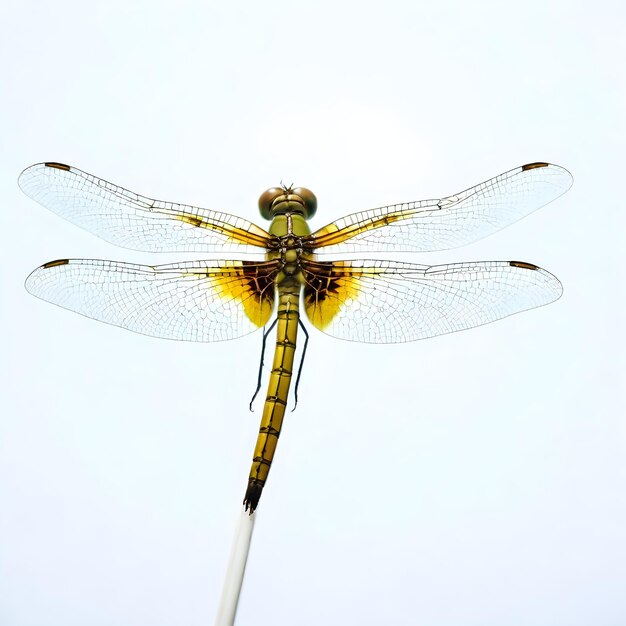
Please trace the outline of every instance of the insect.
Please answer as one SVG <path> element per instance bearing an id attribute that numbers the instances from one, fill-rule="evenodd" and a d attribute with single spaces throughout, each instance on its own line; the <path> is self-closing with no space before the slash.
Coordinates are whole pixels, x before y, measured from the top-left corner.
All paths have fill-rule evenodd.
<path id="1" fill-rule="evenodd" d="M 311 325 L 339 339 L 371 343 L 407 342 L 474 327 L 557 300 L 563 289 L 555 276 L 531 263 L 518 261 L 472 262 L 430 266 L 387 260 L 319 260 L 324 253 L 421 252 L 459 247 L 491 234 L 562 195 L 573 183 L 568 170 L 541 161 L 518 167 L 457 194 L 439 199 L 402 203 L 354 213 L 312 232 L 307 222 L 316 214 L 317 197 L 306 188 L 276 187 L 263 192 L 258 203 L 262 217 L 272 222 L 267 230 L 241 218 L 226 213 L 147 198 L 67 165 L 51 162 L 29 166 L 19 177 L 20 188 L 30 197 L 66 219 L 116 245 L 149 252 L 262 253 L 262 260 L 205 260 L 153 266 L 101 260 L 62 259 L 49 262 L 34 270 L 26 280 L 26 290 L 38 297 L 97 320 L 155 337 L 204 342 L 234 339 L 266 326 L 275 312 L 276 347 L 244 504 L 251 514 L 257 506 L 271 466 L 284 417 L 292 377 L 298 330 L 304 327 L 300 318 L 301 304 Z"/>

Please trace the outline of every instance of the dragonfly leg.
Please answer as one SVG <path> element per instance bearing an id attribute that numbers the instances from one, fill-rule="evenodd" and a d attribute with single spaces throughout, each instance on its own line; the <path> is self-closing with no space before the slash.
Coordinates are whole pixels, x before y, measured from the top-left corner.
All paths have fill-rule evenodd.
<path id="1" fill-rule="evenodd" d="M 299 318 L 298 321 L 299 325 L 303 332 L 305 336 L 305 340 L 302 354 L 294 390 L 294 397 L 295 403 L 292 412 L 296 409 L 298 401 L 298 389 L 303 366 L 309 339 L 309 335 L 307 331 L 305 326 Z"/>
<path id="2" fill-rule="evenodd" d="M 253 411 L 252 406 L 254 401 L 260 390 L 262 381 L 262 372 L 264 364 L 264 357 L 266 345 L 266 341 L 269 334 L 277 324 L 278 318 L 276 318 L 273 322 L 269 328 L 263 335 L 262 346 L 262 350 L 259 369 L 258 380 L 256 389 L 250 402 L 249 408 L 252 413 Z"/>

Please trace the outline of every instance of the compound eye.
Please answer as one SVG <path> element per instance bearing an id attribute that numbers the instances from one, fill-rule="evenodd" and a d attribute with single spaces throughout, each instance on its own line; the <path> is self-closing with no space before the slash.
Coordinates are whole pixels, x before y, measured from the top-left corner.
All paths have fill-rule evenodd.
<path id="1" fill-rule="evenodd" d="M 304 202 L 306 214 L 304 218 L 309 219 L 316 213 L 317 207 L 317 201 L 316 196 L 309 189 L 298 187 L 291 190 L 290 191 L 291 194 L 299 196 Z"/>
<path id="2" fill-rule="evenodd" d="M 259 209 L 261 214 L 264 219 L 268 220 L 272 220 L 271 209 L 274 200 L 280 196 L 285 194 L 285 191 L 281 188 L 274 187 L 267 190 L 260 196 L 258 203 Z"/>

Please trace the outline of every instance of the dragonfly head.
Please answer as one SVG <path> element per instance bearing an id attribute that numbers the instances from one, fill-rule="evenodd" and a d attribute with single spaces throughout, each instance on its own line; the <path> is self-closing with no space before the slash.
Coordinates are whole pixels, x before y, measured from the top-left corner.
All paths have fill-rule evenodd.
<path id="1" fill-rule="evenodd" d="M 315 214 L 317 207 L 317 200 L 315 195 L 310 190 L 300 187 L 284 187 L 275 187 L 267 190 L 259 197 L 259 209 L 262 216 L 267 220 L 271 220 L 277 215 L 288 213 L 294 213 L 302 215 L 307 220 L 311 218 Z"/>

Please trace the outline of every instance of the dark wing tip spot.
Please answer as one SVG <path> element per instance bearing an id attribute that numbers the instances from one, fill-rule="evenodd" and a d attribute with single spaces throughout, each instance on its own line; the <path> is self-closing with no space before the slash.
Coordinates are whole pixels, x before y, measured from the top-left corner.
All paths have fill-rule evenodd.
<path id="1" fill-rule="evenodd" d="M 533 264 L 525 262 L 515 261 L 511 261 L 509 262 L 510 266 L 522 268 L 532 270 L 536 270 L 540 269 L 539 267 Z"/>
<path id="2" fill-rule="evenodd" d="M 527 171 L 533 169 L 545 167 L 549 166 L 551 164 L 544 162 L 536 162 L 534 163 L 526 164 L 522 166 L 522 171 Z"/>
<path id="3" fill-rule="evenodd" d="M 67 264 L 69 264 L 69 259 L 59 259 L 61 260 L 57 260 L 45 263 L 41 268 L 46 269 L 50 268 Z"/>
<path id="4" fill-rule="evenodd" d="M 70 171 L 71 168 L 68 165 L 56 162 L 47 162 L 43 164 L 47 167 L 59 169 L 67 171 Z"/>

